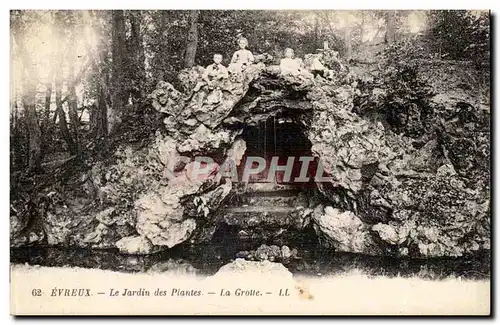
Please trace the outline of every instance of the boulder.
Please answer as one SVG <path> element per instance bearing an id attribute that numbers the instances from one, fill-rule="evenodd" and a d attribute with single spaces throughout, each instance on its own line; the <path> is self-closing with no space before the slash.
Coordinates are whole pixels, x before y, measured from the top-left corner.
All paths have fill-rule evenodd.
<path id="1" fill-rule="evenodd" d="M 328 206 L 323 210 L 321 207 L 317 208 L 313 214 L 313 225 L 316 232 L 320 237 L 324 246 L 330 247 L 339 252 L 360 253 L 374 255 L 381 254 L 381 249 L 375 243 L 369 233 L 369 226 L 363 223 L 355 214 L 350 211 L 342 211 Z"/>
<path id="2" fill-rule="evenodd" d="M 175 116 L 180 113 L 184 104 L 180 92 L 175 89 L 170 83 L 164 81 L 160 81 L 157 85 L 156 89 L 150 94 L 150 98 L 152 98 L 152 106 L 159 112 L 164 113 L 170 116 Z"/>
<path id="3" fill-rule="evenodd" d="M 213 152 L 218 149 L 220 149 L 225 145 L 229 145 L 233 141 L 236 136 L 236 132 L 228 130 L 212 130 L 208 128 L 205 125 L 201 124 L 185 139 L 184 139 L 178 144 L 177 149 L 181 154 L 201 152 L 208 153 Z"/>
<path id="4" fill-rule="evenodd" d="M 194 219 L 184 219 L 184 209 L 180 202 L 180 198 L 187 195 L 191 195 L 197 192 L 202 185 L 204 181 L 188 179 L 185 175 L 180 175 L 168 184 L 169 186 L 162 188 L 159 193 L 155 191 L 144 193 L 135 203 L 135 210 L 137 214 L 136 228 L 139 234 L 148 238 L 154 245 L 172 247 L 188 239 L 196 227 L 196 223 Z"/>
<path id="5" fill-rule="evenodd" d="M 202 217 L 206 218 L 212 213 L 216 212 L 224 199 L 225 199 L 230 192 L 232 188 L 232 183 L 228 182 L 219 186 L 215 189 L 211 191 L 205 193 L 199 196 L 195 196 L 191 202 L 185 204 L 187 210 L 186 214 L 193 217 Z"/>
<path id="6" fill-rule="evenodd" d="M 188 262 L 182 259 L 172 259 L 172 258 L 165 262 L 159 262 L 152 265 L 147 271 L 148 273 L 153 274 L 159 274 L 157 273 L 166 274 L 171 274 L 177 276 L 190 276 L 199 274 L 199 270 L 194 267 Z"/>
<path id="7" fill-rule="evenodd" d="M 214 276 L 214 278 L 222 278 L 228 275 L 239 275 L 247 277 L 260 276 L 274 278 L 279 278 L 282 280 L 293 279 L 293 275 L 283 264 L 279 263 L 274 263 L 267 260 L 258 262 L 254 261 L 248 261 L 238 258 L 232 262 L 221 267 L 218 271 Z"/>
<path id="8" fill-rule="evenodd" d="M 253 254 L 257 260 L 268 260 L 273 262 L 281 257 L 281 250 L 279 246 L 274 245 L 268 246 L 264 244 L 257 248 L 257 250 Z"/>
<path id="9" fill-rule="evenodd" d="M 269 245 L 263 244 L 255 250 L 249 251 L 242 251 L 237 253 L 236 256 L 238 258 L 244 258 L 248 260 L 252 260 L 263 261 L 268 260 L 272 262 L 278 262 L 287 263 L 292 258 L 297 258 L 297 250 L 295 249 L 291 250 L 288 246 L 284 245 L 280 247 L 276 245 Z"/>
<path id="10" fill-rule="evenodd" d="M 382 240 L 387 243 L 391 245 L 397 245 L 402 243 L 406 238 L 407 237 L 401 236 L 400 236 L 398 232 L 393 226 L 386 224 L 378 223 L 372 227 L 372 230 L 376 232 L 380 238 Z"/>
<path id="11" fill-rule="evenodd" d="M 125 237 L 116 242 L 116 246 L 120 251 L 121 253 L 137 255 L 142 255 L 151 254 L 159 251 L 158 247 L 156 247 L 152 244 L 150 240 L 143 236 L 131 236 L 129 237 Z"/>
<path id="12" fill-rule="evenodd" d="M 233 162 L 235 166 L 239 166 L 244 155 L 246 151 L 247 147 L 246 142 L 242 139 L 240 138 L 235 140 L 230 149 L 228 150 L 226 159 L 229 159 Z"/>

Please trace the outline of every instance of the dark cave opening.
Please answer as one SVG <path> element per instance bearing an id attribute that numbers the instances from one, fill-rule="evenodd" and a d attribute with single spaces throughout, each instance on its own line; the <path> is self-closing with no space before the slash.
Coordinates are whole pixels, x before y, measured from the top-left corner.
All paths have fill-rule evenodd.
<path id="1" fill-rule="evenodd" d="M 282 113 L 262 120 L 258 123 L 244 125 L 240 138 L 246 142 L 246 149 L 238 168 L 238 183 L 233 183 L 231 194 L 226 198 L 217 214 L 217 229 L 210 243 L 217 246 L 229 239 L 233 255 L 240 251 L 256 249 L 263 244 L 281 246 L 285 245 L 302 250 L 315 250 L 318 246 L 318 238 L 311 225 L 304 226 L 309 222 L 302 212 L 318 203 L 318 192 L 314 177 L 318 166 L 317 160 L 313 156 L 311 150 L 312 145 L 307 136 L 308 130 L 301 122 L 301 114 Z"/>
<path id="2" fill-rule="evenodd" d="M 238 176 L 241 181 L 251 183 L 285 184 L 297 187 L 314 187 L 314 177 L 317 167 L 317 160 L 312 156 L 311 149 L 312 144 L 307 137 L 307 129 L 297 122 L 298 116 L 281 115 L 272 116 L 256 125 L 244 126 L 241 136 L 246 143 L 247 148 L 241 163 L 238 167 Z M 249 176 L 245 177 L 245 170 Z"/>

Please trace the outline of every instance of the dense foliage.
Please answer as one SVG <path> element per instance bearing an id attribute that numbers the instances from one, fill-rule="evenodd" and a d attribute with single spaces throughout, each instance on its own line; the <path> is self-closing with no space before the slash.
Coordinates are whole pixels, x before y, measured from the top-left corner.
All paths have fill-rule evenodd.
<path id="1" fill-rule="evenodd" d="M 446 10 L 444 11 L 434 11 L 430 13 L 431 27 L 428 32 L 428 36 L 433 50 L 443 58 L 458 60 L 464 59 L 473 61 L 479 66 L 484 66 L 489 64 L 490 54 L 490 25 L 489 16 L 485 14 L 479 15 L 475 15 L 463 10 Z"/>

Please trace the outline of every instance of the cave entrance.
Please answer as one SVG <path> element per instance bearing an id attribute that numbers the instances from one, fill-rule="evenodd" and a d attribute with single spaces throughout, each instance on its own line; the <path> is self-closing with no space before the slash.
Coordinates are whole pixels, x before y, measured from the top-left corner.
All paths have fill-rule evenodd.
<path id="1" fill-rule="evenodd" d="M 246 143 L 247 148 L 238 169 L 239 180 L 251 187 L 264 187 L 273 188 L 292 187 L 296 189 L 310 187 L 314 187 L 314 176 L 317 166 L 316 160 L 312 157 L 311 148 L 311 143 L 306 135 L 307 129 L 297 122 L 297 117 L 282 115 L 270 117 L 256 125 L 244 127 L 241 136 Z"/>
<path id="2" fill-rule="evenodd" d="M 251 250 L 264 243 L 268 245 L 290 245 L 290 247 L 314 247 L 317 243 L 314 231 L 308 220 L 308 210 L 317 204 L 317 188 L 314 177 L 318 164 L 312 155 L 311 149 L 312 145 L 307 136 L 308 129 L 301 123 L 303 115 L 281 115 L 267 117 L 252 125 L 245 125 L 240 136 L 246 143 L 246 150 L 238 167 L 238 182 L 233 183 L 232 190 L 223 204 L 216 218 L 220 223 L 214 238 L 231 238 L 231 247 L 237 246 L 244 250 Z M 245 179 L 249 167 L 257 171 Z"/>
<path id="3" fill-rule="evenodd" d="M 315 174 L 318 165 L 317 160 L 313 158 L 311 151 L 311 143 L 307 137 L 307 129 L 299 123 L 299 117 L 293 116 L 279 115 L 281 116 L 272 116 L 253 125 L 245 125 L 240 137 L 246 142 L 246 150 L 237 168 L 238 174 L 238 182 L 233 183 L 232 194 L 225 204 L 225 213 L 235 213 L 239 214 L 252 213 L 280 216 L 286 216 L 295 211 L 297 207 L 309 207 L 308 200 L 316 191 Z"/>

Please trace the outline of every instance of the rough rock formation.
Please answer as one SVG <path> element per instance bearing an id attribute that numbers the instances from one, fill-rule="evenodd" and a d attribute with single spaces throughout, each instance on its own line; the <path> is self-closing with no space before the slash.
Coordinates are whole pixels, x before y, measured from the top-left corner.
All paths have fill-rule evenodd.
<path id="1" fill-rule="evenodd" d="M 199 270 L 194 267 L 188 262 L 181 259 L 170 259 L 165 262 L 160 262 L 156 263 L 149 268 L 148 268 L 147 272 L 151 274 L 155 274 L 159 273 L 164 274 L 171 274 L 176 276 L 180 276 L 199 275 Z"/>
<path id="2" fill-rule="evenodd" d="M 155 249 L 152 243 L 147 237 L 143 236 L 132 236 L 128 237 L 125 237 L 116 242 L 116 246 L 122 253 L 133 254 L 147 254 L 153 252 Z"/>
<path id="3" fill-rule="evenodd" d="M 387 100 L 390 89 L 367 88 L 354 73 L 337 71 L 329 80 L 316 75 L 315 79 L 280 75 L 279 67 L 259 63 L 249 67 L 244 74 L 232 76 L 220 87 L 192 92 L 203 70 L 200 66 L 181 72 L 182 93 L 166 82 L 161 82 L 151 96 L 153 107 L 163 115 L 164 127 L 150 146 L 139 150 L 125 149 L 116 153 L 117 161 L 113 166 L 96 165 L 88 179 L 96 190 L 96 200 L 71 201 L 63 198 L 49 207 L 44 220 L 43 233 L 25 232 L 26 225 L 14 215 L 11 219 L 11 240 L 16 245 L 44 242 L 50 245 L 70 245 L 100 248 L 117 247 L 122 251 L 133 254 L 146 254 L 169 248 L 186 241 L 196 242 L 209 239 L 220 221 L 243 228 L 246 219 L 236 220 L 229 215 L 217 214 L 219 207 L 236 185 L 229 179 L 221 176 L 217 170 L 228 159 L 239 163 L 246 147 L 238 137 L 244 126 L 256 125 L 270 117 L 286 113 L 296 123 L 304 126 L 305 132 L 312 145 L 311 152 L 321 160 L 328 181 L 318 182 L 317 187 L 329 204 L 317 205 L 310 219 L 312 209 L 293 215 L 279 227 L 293 226 L 301 230 L 311 221 L 322 244 L 337 251 L 414 257 L 459 256 L 490 248 L 489 141 L 489 111 L 481 109 L 470 97 L 446 96 L 451 91 L 441 82 L 439 91 L 425 103 L 434 110 L 432 114 L 424 115 L 417 103 L 403 103 L 407 109 L 393 116 L 386 115 L 387 107 L 376 101 Z M 210 155 L 216 161 L 205 178 L 191 178 L 195 155 Z M 355 105 L 366 91 L 370 106 L 384 108 L 368 112 Z"/>
<path id="4" fill-rule="evenodd" d="M 263 244 L 256 249 L 249 251 L 242 251 L 237 253 L 236 257 L 243 258 L 247 260 L 252 260 L 263 261 L 268 260 L 272 262 L 280 262 L 285 264 L 291 260 L 289 259 L 296 259 L 298 253 L 297 249 L 290 249 L 286 244 L 281 247 L 274 245 L 269 245 Z"/>
<path id="5" fill-rule="evenodd" d="M 247 276 L 258 275 L 273 278 L 278 278 L 281 280 L 289 280 L 293 279 L 292 273 L 285 267 L 280 263 L 275 263 L 265 260 L 267 261 L 254 262 L 256 261 L 247 261 L 243 259 L 237 259 L 232 262 L 221 267 L 217 273 L 212 278 L 226 277 L 229 275 L 238 275 Z"/>
<path id="6" fill-rule="evenodd" d="M 319 233 L 323 246 L 334 248 L 336 251 L 371 254 L 381 254 L 380 248 L 375 244 L 373 239 L 369 232 L 370 226 L 362 222 L 353 212 L 349 211 L 342 212 L 329 206 L 323 210 L 320 205 L 316 210 L 313 217 L 315 230 Z"/>
<path id="7" fill-rule="evenodd" d="M 383 126 L 378 119 L 367 117 L 360 119 L 352 114 L 348 99 L 344 105 L 336 105 L 334 111 L 329 116 L 331 120 L 325 130 L 336 130 L 338 141 L 323 141 L 319 148 L 328 159 L 326 165 L 333 165 L 332 183 L 320 184 L 319 188 L 329 197 L 334 205 L 350 211 L 356 215 L 343 215 L 326 208 L 324 213 L 315 216 L 315 228 L 328 244 L 340 251 L 425 257 L 436 256 L 459 256 L 490 248 L 489 227 L 490 212 L 489 179 L 489 113 L 464 103 L 464 97 L 447 97 L 439 94 L 432 97 L 429 105 L 435 109 L 432 119 L 421 115 L 409 119 L 404 130 L 391 129 L 390 123 Z M 416 107 L 412 104 L 406 114 L 414 114 Z M 341 132 L 347 128 L 351 129 L 343 139 Z M 419 132 L 405 134 L 408 127 Z M 441 84 L 440 90 L 446 93 L 449 89 Z M 346 112 L 338 112 L 342 107 L 347 107 Z M 425 129 L 427 122 L 433 128 Z M 342 120 L 349 121 L 346 127 Z"/>

